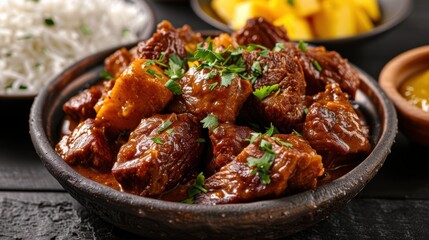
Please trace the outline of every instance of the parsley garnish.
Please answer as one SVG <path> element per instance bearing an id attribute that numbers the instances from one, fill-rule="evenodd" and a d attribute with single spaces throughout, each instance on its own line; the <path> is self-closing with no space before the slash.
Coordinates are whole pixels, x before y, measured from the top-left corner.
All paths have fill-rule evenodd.
<path id="1" fill-rule="evenodd" d="M 178 95 L 182 94 L 182 90 L 179 84 L 172 79 L 169 79 L 165 84 L 164 86 L 168 88 L 174 95 Z"/>
<path id="2" fill-rule="evenodd" d="M 155 72 L 156 71 L 150 68 L 149 68 L 145 71 L 148 73 L 153 76 L 156 76 L 157 78 L 161 78 L 164 77 L 160 74 Z"/>
<path id="3" fill-rule="evenodd" d="M 218 82 L 216 82 L 212 83 L 209 87 L 210 91 L 213 91 L 214 89 L 218 84 Z"/>
<path id="4" fill-rule="evenodd" d="M 85 35 L 90 35 L 91 33 L 91 31 L 88 25 L 84 24 L 82 26 L 81 24 L 80 31 Z"/>
<path id="5" fill-rule="evenodd" d="M 321 72 L 322 70 L 322 68 L 319 63 L 315 60 L 312 62 L 312 64 L 318 72 Z"/>
<path id="6" fill-rule="evenodd" d="M 102 70 L 99 74 L 99 76 L 107 80 L 113 79 L 114 78 L 112 74 L 109 72 L 105 70 Z"/>
<path id="7" fill-rule="evenodd" d="M 305 41 L 300 40 L 298 44 L 298 46 L 302 52 L 306 52 L 307 50 L 307 43 L 303 42 Z"/>
<path id="8" fill-rule="evenodd" d="M 302 137 L 302 135 L 294 129 L 292 129 L 292 133 L 297 136 L 300 137 Z"/>
<path id="9" fill-rule="evenodd" d="M 204 172 L 202 172 L 197 175 L 196 180 L 188 190 L 187 192 L 189 198 L 181 202 L 183 203 L 192 204 L 194 201 L 196 195 L 202 192 L 207 193 L 207 191 L 204 187 L 205 177 L 203 173 Z"/>
<path id="10" fill-rule="evenodd" d="M 254 91 L 253 90 L 253 94 L 260 100 L 262 100 L 264 99 L 268 96 L 274 91 L 280 90 L 279 89 L 279 85 L 277 84 L 273 84 L 275 85 L 267 86 L 263 86 L 259 88 Z"/>
<path id="11" fill-rule="evenodd" d="M 55 21 L 51 18 L 45 18 L 44 21 L 45 25 L 50 26 L 54 26 L 55 25 Z"/>
<path id="12" fill-rule="evenodd" d="M 279 132 L 277 128 L 271 123 L 269 128 L 266 128 L 266 132 L 265 134 L 271 137 L 273 134 L 278 134 Z"/>
<path id="13" fill-rule="evenodd" d="M 304 114 L 306 114 L 307 116 L 308 112 L 308 108 L 306 108 L 308 107 L 304 108 Z"/>
<path id="14" fill-rule="evenodd" d="M 258 77 L 262 75 L 262 69 L 259 61 L 255 61 L 252 63 L 251 70 L 252 74 L 251 75 L 251 82 L 254 83 Z"/>
<path id="15" fill-rule="evenodd" d="M 164 122 L 161 126 L 161 127 L 158 131 L 158 133 L 160 133 L 167 129 L 167 128 L 171 126 L 172 123 L 169 118 L 168 120 Z"/>
<path id="16" fill-rule="evenodd" d="M 275 157 L 275 153 L 267 151 L 265 151 L 263 156 L 260 158 L 249 157 L 247 165 L 250 167 L 252 167 L 256 166 L 256 168 L 251 171 L 251 174 L 258 174 L 260 178 L 260 182 L 263 184 L 269 184 L 271 181 L 269 171 L 273 161 L 274 161 Z"/>
<path id="17" fill-rule="evenodd" d="M 286 142 L 285 142 L 280 139 L 276 137 L 273 137 L 273 140 L 280 145 L 290 148 L 293 147 L 293 144 Z"/>
<path id="18" fill-rule="evenodd" d="M 164 143 L 159 137 L 153 137 L 152 140 L 154 143 L 161 145 L 165 144 Z"/>
<path id="19" fill-rule="evenodd" d="M 166 131 L 167 134 L 171 134 L 174 130 L 174 128 L 171 128 L 167 130 Z"/>
<path id="20" fill-rule="evenodd" d="M 276 43 L 275 47 L 273 49 L 274 52 L 278 52 L 285 49 L 285 47 L 284 43 Z"/>
<path id="21" fill-rule="evenodd" d="M 232 82 L 232 80 L 237 76 L 234 73 L 228 72 L 221 75 L 221 86 L 225 86 L 225 87 L 229 86 Z"/>
<path id="22" fill-rule="evenodd" d="M 184 69 L 182 68 L 184 63 L 184 61 L 179 57 L 175 54 L 174 53 L 170 55 L 169 60 L 169 68 L 166 70 L 165 71 L 166 75 L 170 77 L 170 79 L 175 80 L 181 79 L 184 75 Z"/>
<path id="23" fill-rule="evenodd" d="M 217 116 L 212 114 L 208 114 L 205 118 L 200 121 L 202 124 L 203 122 L 203 128 L 209 128 L 207 129 L 217 128 L 218 126 L 218 120 Z"/>

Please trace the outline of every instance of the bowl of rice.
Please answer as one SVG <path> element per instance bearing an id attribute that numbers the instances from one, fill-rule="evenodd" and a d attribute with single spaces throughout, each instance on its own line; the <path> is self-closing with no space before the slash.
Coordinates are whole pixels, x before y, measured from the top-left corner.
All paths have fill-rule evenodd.
<path id="1" fill-rule="evenodd" d="M 155 27 L 155 18 L 152 8 L 143 0 L 66 0 L 1 0 L 0 5 L 0 98 L 32 98 L 56 75 L 73 63 L 89 54 L 120 45 L 146 38 L 152 33 Z"/>

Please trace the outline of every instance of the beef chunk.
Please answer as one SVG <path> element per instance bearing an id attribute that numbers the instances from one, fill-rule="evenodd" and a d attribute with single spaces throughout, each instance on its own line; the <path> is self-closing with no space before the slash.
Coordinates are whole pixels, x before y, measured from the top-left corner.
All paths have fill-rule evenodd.
<path id="1" fill-rule="evenodd" d="M 168 65 L 168 60 L 170 55 L 174 53 L 182 59 L 188 56 L 188 51 L 194 51 L 198 43 L 203 41 L 201 34 L 192 32 L 192 30 L 187 24 L 180 29 L 175 29 L 169 22 L 165 20 L 158 24 L 156 33 L 153 34 L 152 38 L 146 41 L 140 42 L 136 48 L 132 49 L 132 53 L 136 58 L 147 59 L 159 59 L 163 53 L 164 55 L 164 63 Z"/>
<path id="2" fill-rule="evenodd" d="M 123 48 L 121 48 L 105 59 L 104 64 L 105 62 L 105 67 L 106 71 L 110 73 L 116 78 L 123 72 L 134 59 L 133 57 L 127 49 Z"/>
<path id="3" fill-rule="evenodd" d="M 173 97 L 172 93 L 163 85 L 168 81 L 168 77 L 164 75 L 163 70 L 156 65 L 145 66 L 144 63 L 148 61 L 144 59 L 137 59 L 131 63 L 129 67 L 117 78 L 115 84 L 109 94 L 100 105 L 96 118 L 107 122 L 112 130 L 116 132 L 120 132 L 126 130 L 132 130 L 138 125 L 142 118 L 151 116 L 161 111 Z M 151 74 L 148 69 L 153 70 L 155 74 Z"/>
<path id="4" fill-rule="evenodd" d="M 60 156 L 64 159 L 64 161 L 71 165 L 79 165 L 85 167 L 91 167 L 103 172 L 108 172 L 112 167 L 116 159 L 110 146 L 110 143 L 106 134 L 105 127 L 102 123 L 92 119 L 86 119 L 77 126 L 70 135 L 65 135 L 56 146 L 56 150 Z"/>
<path id="5" fill-rule="evenodd" d="M 94 108 L 98 102 L 113 86 L 114 80 L 105 80 L 107 81 L 102 81 L 86 89 L 69 99 L 63 106 L 64 112 L 75 120 L 80 122 L 88 118 L 95 118 L 96 114 L 96 110 Z"/>
<path id="6" fill-rule="evenodd" d="M 323 47 L 307 47 L 307 51 L 303 51 L 293 43 L 287 43 L 285 50 L 297 57 L 303 69 L 307 84 L 306 95 L 313 95 L 319 92 L 323 92 L 326 84 L 333 83 L 338 83 L 342 90 L 350 95 L 353 100 L 356 92 L 359 87 L 360 79 L 357 71 L 348 63 L 347 59 L 342 58 L 336 51 L 328 51 Z M 321 67 L 320 72 L 315 66 L 316 61 Z"/>
<path id="7" fill-rule="evenodd" d="M 308 142 L 301 138 L 294 135 L 268 137 L 264 135 L 263 140 L 270 144 L 275 155 L 274 159 L 269 170 L 270 182 L 266 184 L 261 183 L 260 175 L 252 173 L 255 167 L 249 167 L 248 162 L 249 157 L 260 158 L 266 153 L 260 148 L 261 140 L 260 138 L 246 147 L 234 160 L 220 169 L 220 171 L 206 179 L 204 187 L 208 193 L 200 193 L 197 197 L 195 203 L 216 205 L 217 204 L 240 203 L 277 197 L 281 196 L 285 194 L 289 184 L 295 189 L 303 189 L 314 186 L 318 176 L 323 175 L 323 169 L 320 156 L 309 146 Z M 318 167 L 305 167 L 310 165 Z M 298 173 L 298 171 L 306 171 L 302 173 Z"/>
<path id="8" fill-rule="evenodd" d="M 325 91 L 314 96 L 314 102 L 309 108 L 303 128 L 302 134 L 310 143 L 313 148 L 324 157 L 324 163 L 326 167 L 330 166 L 331 161 L 334 157 L 341 156 L 344 158 L 360 153 L 367 154 L 370 150 L 370 145 L 366 135 L 361 124 L 358 116 L 349 102 L 348 95 L 342 92 L 338 84 L 328 84 Z"/>
<path id="9" fill-rule="evenodd" d="M 237 76 L 232 80 L 230 86 L 222 86 L 222 81 L 219 74 L 208 78 L 210 71 L 218 71 L 214 69 L 210 70 L 204 68 L 199 70 L 195 67 L 192 67 L 179 82 L 182 88 L 182 95 L 178 97 L 176 103 L 169 108 L 175 112 L 185 111 L 196 115 L 200 120 L 204 118 L 209 114 L 217 115 L 219 122 L 234 122 L 243 104 L 251 93 L 252 89 L 250 82 Z"/>
<path id="10" fill-rule="evenodd" d="M 289 42 L 289 37 L 287 36 L 286 29 L 282 26 L 275 26 L 264 18 L 260 17 L 252 18 L 247 21 L 245 26 L 232 34 L 232 38 L 236 44 L 241 45 L 258 44 L 266 47 L 271 49 L 278 43 Z"/>
<path id="11" fill-rule="evenodd" d="M 252 131 L 249 127 L 243 126 L 239 126 L 229 123 L 223 123 L 225 124 L 220 124 L 217 128 L 210 132 L 209 136 L 213 147 L 213 157 L 209 163 L 207 167 L 207 171 L 210 175 L 220 170 L 220 168 L 232 161 L 249 143 L 249 141 L 245 139 L 250 139 Z"/>
<path id="12" fill-rule="evenodd" d="M 163 192 L 175 186 L 187 173 L 191 172 L 199 161 L 204 145 L 197 140 L 201 138 L 200 125 L 197 119 L 193 116 L 189 114 L 168 114 L 166 115 L 156 115 L 149 118 L 143 119 L 136 129 L 130 134 L 129 141 L 120 148 L 117 161 L 112 169 L 113 174 L 124 190 L 142 196 L 156 197 Z"/>
<path id="13" fill-rule="evenodd" d="M 293 55 L 283 51 L 279 52 L 270 51 L 264 57 L 257 51 L 250 52 L 244 51 L 243 57 L 250 72 L 254 63 L 259 63 L 262 69 L 268 69 L 263 71 L 262 75 L 255 82 L 253 86 L 254 90 L 278 84 L 279 92 L 274 91 L 268 96 L 261 100 L 255 96 L 250 97 L 246 107 L 249 115 L 254 119 L 259 119 L 262 124 L 268 126 L 272 123 L 282 131 L 289 131 L 293 125 L 303 120 L 305 105 L 305 92 L 306 84 L 301 66 Z"/>

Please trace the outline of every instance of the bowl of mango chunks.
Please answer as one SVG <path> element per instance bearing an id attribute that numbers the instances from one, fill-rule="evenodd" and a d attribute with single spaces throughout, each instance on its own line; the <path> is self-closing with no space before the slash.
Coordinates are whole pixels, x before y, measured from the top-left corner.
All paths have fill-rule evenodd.
<path id="1" fill-rule="evenodd" d="M 194 11 L 200 18 L 213 26 L 226 32 L 230 32 L 240 28 L 246 23 L 247 19 L 254 17 L 264 17 L 276 25 L 281 25 L 285 27 L 291 40 L 297 41 L 302 40 L 312 44 L 323 45 L 343 44 L 365 39 L 378 35 L 391 29 L 403 21 L 408 16 L 411 11 L 412 5 L 412 0 L 191 0 L 191 5 Z"/>

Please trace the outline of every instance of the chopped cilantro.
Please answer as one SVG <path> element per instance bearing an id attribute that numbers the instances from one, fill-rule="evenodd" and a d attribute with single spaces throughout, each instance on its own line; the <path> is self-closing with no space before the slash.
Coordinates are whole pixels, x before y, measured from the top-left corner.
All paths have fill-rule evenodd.
<path id="1" fill-rule="evenodd" d="M 280 90 L 279 89 L 279 85 L 277 84 L 273 84 L 275 85 L 268 86 L 264 86 L 259 88 L 254 91 L 253 90 L 253 94 L 260 100 L 262 100 L 264 99 L 268 96 L 274 91 Z"/>
<path id="2" fill-rule="evenodd" d="M 165 144 L 164 143 L 159 137 L 153 137 L 152 140 L 154 143 L 161 145 Z"/>
<path id="3" fill-rule="evenodd" d="M 271 137 L 273 134 L 278 134 L 279 132 L 279 130 L 271 123 L 269 128 L 266 128 L 266 132 L 265 134 Z"/>
<path id="4" fill-rule="evenodd" d="M 167 130 L 166 131 L 167 134 L 171 134 L 174 130 L 174 128 L 171 128 Z"/>
<path id="5" fill-rule="evenodd" d="M 107 80 L 113 79 L 114 78 L 112 74 L 105 70 L 102 70 L 99 74 L 99 76 Z"/>
<path id="6" fill-rule="evenodd" d="M 263 156 L 260 158 L 249 157 L 247 160 L 248 160 L 247 165 L 250 167 L 256 167 L 251 172 L 251 174 L 256 174 L 256 172 L 259 176 L 261 184 L 269 184 L 271 181 L 269 171 L 272 164 L 275 158 L 275 154 L 271 152 L 267 151 L 265 151 Z"/>
<path id="7" fill-rule="evenodd" d="M 170 77 L 170 79 L 175 80 L 181 79 L 184 75 L 184 68 L 183 70 L 184 61 L 179 57 L 175 54 L 174 53 L 170 55 L 169 60 L 169 68 L 166 70 L 165 71 L 166 75 Z"/>
<path id="8" fill-rule="evenodd" d="M 312 64 L 318 72 L 321 72 L 322 70 L 322 68 L 319 63 L 315 60 L 312 62 Z"/>
<path id="9" fill-rule="evenodd" d="M 158 131 L 158 133 L 161 133 L 162 132 L 171 126 L 172 122 L 171 123 L 170 119 L 169 119 L 163 123 Z"/>
<path id="10" fill-rule="evenodd" d="M 228 87 L 232 82 L 232 80 L 237 76 L 233 73 L 223 73 L 221 76 L 221 86 L 223 86 Z"/>
<path id="11" fill-rule="evenodd" d="M 208 114 L 205 118 L 200 121 L 202 124 L 203 122 L 203 128 L 213 129 L 218 127 L 218 120 L 217 116 L 212 114 Z"/>
<path id="12" fill-rule="evenodd" d="M 154 70 L 150 68 L 149 68 L 145 71 L 148 73 L 153 76 L 156 76 L 158 78 L 162 78 L 163 76 L 162 75 L 158 73 Z"/>
<path id="13" fill-rule="evenodd" d="M 215 83 L 210 84 L 209 88 L 211 92 L 212 91 L 214 90 L 214 89 L 218 84 L 218 82 L 213 82 Z"/>
<path id="14" fill-rule="evenodd" d="M 298 46 L 302 52 L 306 52 L 307 50 L 307 43 L 303 42 L 305 41 L 300 40 L 298 44 Z"/>
<path id="15" fill-rule="evenodd" d="M 88 25 L 84 24 L 82 26 L 81 24 L 80 31 L 85 35 L 90 35 L 91 33 L 91 31 Z"/>
<path id="16" fill-rule="evenodd" d="M 285 49 L 285 47 L 284 43 L 276 43 L 275 47 L 273 49 L 274 52 L 278 52 Z"/>
<path id="17" fill-rule="evenodd" d="M 276 137 L 273 137 L 273 140 L 280 145 L 290 148 L 293 147 L 293 144 L 286 142 L 285 142 L 280 139 Z"/>
<path id="18" fill-rule="evenodd" d="M 300 137 L 302 137 L 302 135 L 294 129 L 292 129 L 292 133 L 297 136 Z"/>
<path id="19" fill-rule="evenodd" d="M 197 175 L 195 183 L 193 183 L 187 192 L 189 198 L 181 202 L 183 203 L 192 204 L 194 201 L 196 195 L 202 192 L 206 193 L 207 191 L 204 187 L 205 177 L 203 173 L 204 172 L 202 172 Z"/>
<path id="20" fill-rule="evenodd" d="M 257 140 L 262 137 L 262 134 L 260 133 L 251 133 L 251 138 L 249 139 L 244 139 L 245 141 L 249 141 L 250 143 L 251 144 L 255 142 Z"/>
<path id="21" fill-rule="evenodd" d="M 168 88 L 174 95 L 178 95 L 182 94 L 182 90 L 180 85 L 172 79 L 169 79 L 165 84 L 164 86 Z"/>
<path id="22" fill-rule="evenodd" d="M 308 108 L 304 108 L 304 114 L 306 114 L 307 116 L 308 112 Z"/>
<path id="23" fill-rule="evenodd" d="M 50 26 L 54 26 L 55 25 L 55 21 L 51 18 L 45 18 L 44 21 L 45 25 Z"/>

